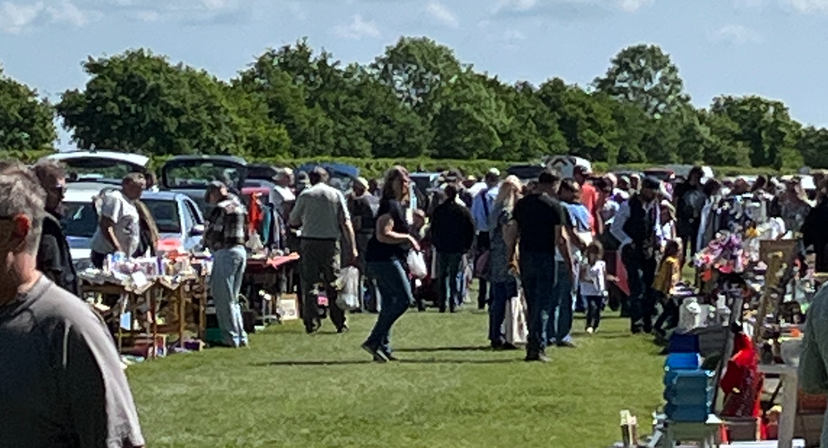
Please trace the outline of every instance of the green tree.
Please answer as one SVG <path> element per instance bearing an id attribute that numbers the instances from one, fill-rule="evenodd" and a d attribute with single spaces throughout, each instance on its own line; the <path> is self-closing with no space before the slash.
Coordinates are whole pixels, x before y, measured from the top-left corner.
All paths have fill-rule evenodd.
<path id="1" fill-rule="evenodd" d="M 240 97 L 233 95 L 226 85 L 207 73 L 181 64 L 172 65 L 166 58 L 141 49 L 108 58 L 90 59 L 83 65 L 90 78 L 83 91 L 73 90 L 64 93 L 57 109 L 67 128 L 72 131 L 74 141 L 81 148 L 105 148 L 156 155 L 194 154 L 198 153 L 246 155 L 250 150 L 247 143 L 287 145 L 287 141 L 278 141 L 278 132 L 264 132 L 253 118 L 257 108 L 252 100 L 234 104 Z M 245 130 L 259 129 L 249 142 Z"/>
<path id="2" fill-rule="evenodd" d="M 612 59 L 611 64 L 605 75 L 594 80 L 593 85 L 598 91 L 603 92 L 616 99 L 638 105 L 650 116 L 659 116 L 677 111 L 689 102 L 689 97 L 685 92 L 678 68 L 672 62 L 669 55 L 663 52 L 659 46 L 640 44 L 624 48 Z"/>
<path id="3" fill-rule="evenodd" d="M 714 99 L 710 109 L 713 114 L 729 118 L 738 128 L 735 139 L 750 148 L 750 162 L 753 167 L 796 168 L 801 167 L 802 159 L 798 157 L 795 148 L 798 131 L 801 126 L 790 117 L 787 107 L 780 101 L 769 100 L 758 96 L 735 97 L 731 96 L 722 96 Z"/>
<path id="4" fill-rule="evenodd" d="M 616 140 L 618 135 L 616 125 L 614 121 L 610 102 L 589 94 L 577 85 L 566 85 L 563 80 L 556 78 L 542 84 L 537 92 L 537 96 L 546 107 L 558 117 L 558 126 L 567 143 L 568 153 L 592 160 L 606 160 L 617 152 Z"/>
<path id="5" fill-rule="evenodd" d="M 57 137 L 54 121 L 54 111 L 50 104 L 44 99 L 39 98 L 37 92 L 23 84 L 3 75 L 2 67 L 0 67 L 0 151 L 40 150 L 51 146 Z"/>
<path id="6" fill-rule="evenodd" d="M 465 71 L 451 49 L 428 38 L 401 37 L 395 45 L 387 47 L 383 55 L 377 57 L 371 67 L 378 75 L 383 84 L 393 89 L 398 99 L 429 121 L 433 117 L 441 106 L 435 99 L 440 90 L 454 81 Z"/>
<path id="7" fill-rule="evenodd" d="M 476 75 L 469 70 L 441 89 L 438 100 L 440 106 L 431 122 L 434 132 L 433 149 L 435 158 L 468 159 L 478 158 L 489 159 L 499 159 L 497 152 L 503 144 L 500 135 L 507 123 L 504 104 L 486 85 L 485 75 Z"/>
<path id="8" fill-rule="evenodd" d="M 536 88 L 527 82 L 521 82 L 511 86 L 493 79 L 489 81 L 490 87 L 505 105 L 505 113 L 506 121 L 499 134 L 503 146 L 497 151 L 499 160 L 528 161 L 540 159 L 544 156 L 552 154 L 567 154 L 567 144 L 565 139 L 558 128 L 557 115 L 544 105 L 535 93 Z"/>
<path id="9" fill-rule="evenodd" d="M 815 168 L 828 168 L 828 131 L 824 128 L 818 128 L 810 126 L 803 129 L 797 142 L 796 147 L 808 166 Z"/>

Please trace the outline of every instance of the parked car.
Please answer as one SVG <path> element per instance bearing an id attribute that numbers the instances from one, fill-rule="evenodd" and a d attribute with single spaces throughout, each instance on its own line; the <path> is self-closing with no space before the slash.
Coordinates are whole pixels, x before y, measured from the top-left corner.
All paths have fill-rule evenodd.
<path id="1" fill-rule="evenodd" d="M 513 165 L 506 169 L 506 175 L 514 175 L 525 184 L 532 181 L 536 181 L 541 173 L 546 169 L 546 165 L 540 164 Z"/>
<path id="2" fill-rule="evenodd" d="M 199 246 L 205 230 L 204 218 L 197 205 L 193 200 L 184 194 L 166 191 L 156 192 L 146 191 L 142 196 L 141 200 L 149 209 L 156 222 L 160 236 L 159 246 L 169 250 L 176 248 L 187 251 Z M 64 201 L 64 214 L 63 223 L 72 256 L 76 266 L 80 270 L 90 267 L 91 239 L 98 227 L 98 214 L 93 198 L 101 192 L 102 188 L 95 189 L 68 186 Z"/>
<path id="3" fill-rule="evenodd" d="M 247 162 L 242 158 L 234 156 L 216 155 L 193 155 L 189 156 L 177 156 L 168 160 L 161 168 L 161 184 L 163 189 L 188 195 L 197 205 L 204 215 L 209 215 L 209 207 L 205 200 L 205 194 L 208 184 L 213 181 L 221 181 L 234 193 L 239 194 L 244 189 L 247 176 Z"/>
<path id="4" fill-rule="evenodd" d="M 329 173 L 329 184 L 343 192 L 346 192 L 350 189 L 352 181 L 359 176 L 359 170 L 357 167 L 345 164 L 330 162 L 312 163 L 303 165 L 296 169 L 295 172 L 303 172 L 310 173 L 315 167 L 322 167 Z"/>
<path id="5" fill-rule="evenodd" d="M 119 185 L 127 174 L 134 172 L 146 174 L 149 158 L 140 154 L 124 153 L 120 152 L 91 150 L 92 151 L 76 151 L 55 153 L 43 158 L 46 159 L 59 161 L 67 167 L 67 182 L 74 184 L 93 184 L 88 187 L 93 190 L 96 185 L 102 184 Z"/>

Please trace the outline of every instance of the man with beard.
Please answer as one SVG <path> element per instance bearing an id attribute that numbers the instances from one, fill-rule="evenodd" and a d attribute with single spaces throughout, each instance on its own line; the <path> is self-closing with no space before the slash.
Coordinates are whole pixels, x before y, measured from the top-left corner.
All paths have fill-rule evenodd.
<path id="1" fill-rule="evenodd" d="M 46 192 L 45 205 L 46 212 L 43 221 L 42 234 L 38 250 L 37 263 L 37 269 L 57 285 L 76 296 L 80 296 L 79 284 L 68 243 L 61 224 L 63 209 L 63 202 L 65 189 L 66 171 L 61 163 L 53 160 L 45 159 L 34 166 L 34 172 L 41 185 Z"/>
<path id="2" fill-rule="evenodd" d="M 660 208 L 657 196 L 660 189 L 660 181 L 646 176 L 641 183 L 641 190 L 631 196 L 629 200 L 623 203 L 616 214 L 610 232 L 621 242 L 620 249 L 623 262 L 627 272 L 630 295 L 631 332 L 635 334 L 642 332 L 650 333 L 652 329 L 652 322 L 655 312 L 655 298 L 652 287 L 657 265 L 656 252 L 660 249 L 663 238 L 660 224 Z"/>

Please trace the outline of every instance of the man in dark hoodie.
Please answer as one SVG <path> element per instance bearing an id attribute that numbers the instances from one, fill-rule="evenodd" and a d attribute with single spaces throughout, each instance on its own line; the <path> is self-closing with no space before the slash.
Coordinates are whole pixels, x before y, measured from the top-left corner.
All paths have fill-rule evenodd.
<path id="1" fill-rule="evenodd" d="M 464 255 L 471 249 L 475 234 L 474 222 L 471 214 L 468 209 L 457 201 L 459 189 L 456 185 L 450 184 L 445 188 L 446 200 L 434 210 L 431 221 L 431 232 L 433 245 L 437 253 L 438 280 L 440 295 L 440 312 L 445 312 L 447 307 L 453 312 L 460 301 L 460 286 L 458 280 Z"/>
<path id="2" fill-rule="evenodd" d="M 37 269 L 60 287 L 76 296 L 80 296 L 78 280 L 67 240 L 62 225 L 63 204 L 66 174 L 65 168 L 57 161 L 45 159 L 34 166 L 34 172 L 41 185 L 46 193 L 45 207 L 46 213 L 43 219 L 42 235 L 39 245 L 37 260 Z"/>

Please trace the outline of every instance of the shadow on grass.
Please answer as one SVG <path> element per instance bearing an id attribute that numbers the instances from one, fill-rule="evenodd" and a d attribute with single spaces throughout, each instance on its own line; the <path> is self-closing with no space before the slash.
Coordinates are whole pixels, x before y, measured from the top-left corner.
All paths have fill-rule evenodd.
<path id="1" fill-rule="evenodd" d="M 473 351 L 492 351 L 492 348 L 489 346 L 450 346 L 446 347 L 433 347 L 411 348 L 398 348 L 393 351 L 403 353 L 408 352 L 449 352 L 456 351 L 460 352 Z"/>
<path id="2" fill-rule="evenodd" d="M 257 367 L 266 367 L 270 366 L 274 367 L 285 366 L 316 366 L 357 365 L 380 364 L 369 360 L 333 360 L 329 361 L 323 360 L 293 360 L 295 361 L 287 360 L 251 364 Z M 391 364 L 397 363 L 404 364 L 503 364 L 523 362 L 521 359 L 404 359 L 388 363 Z"/>

